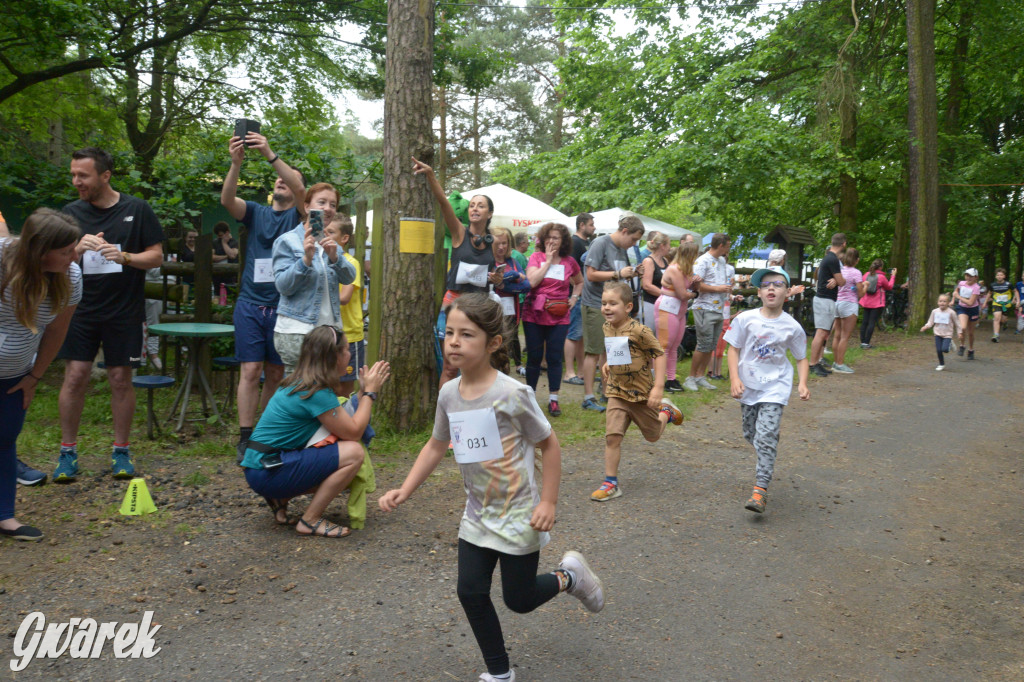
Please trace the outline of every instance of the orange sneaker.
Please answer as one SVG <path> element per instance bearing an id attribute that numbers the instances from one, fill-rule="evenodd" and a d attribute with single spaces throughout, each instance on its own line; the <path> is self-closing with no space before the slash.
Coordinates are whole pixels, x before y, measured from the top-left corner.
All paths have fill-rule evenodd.
<path id="1" fill-rule="evenodd" d="M 598 490 L 594 491 L 591 496 L 592 500 L 601 502 L 610 500 L 620 496 L 622 494 L 618 486 L 606 480 L 602 482 Z"/>
<path id="2" fill-rule="evenodd" d="M 762 513 L 765 511 L 766 503 L 766 490 L 760 487 L 754 486 L 751 498 L 745 503 L 745 509 L 758 513 Z"/>

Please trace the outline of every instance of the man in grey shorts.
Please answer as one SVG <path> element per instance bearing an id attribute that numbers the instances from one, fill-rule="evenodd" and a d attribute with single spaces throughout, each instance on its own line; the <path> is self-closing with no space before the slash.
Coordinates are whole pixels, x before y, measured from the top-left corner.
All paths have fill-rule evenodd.
<path id="1" fill-rule="evenodd" d="M 705 376 L 711 357 L 720 336 L 724 319 L 724 304 L 732 289 L 726 266 L 726 257 L 731 246 L 731 241 L 728 235 L 716 232 L 712 237 L 709 249 L 694 262 L 694 275 L 701 277 L 698 296 L 691 305 L 697 336 L 697 344 L 692 358 L 690 374 L 683 382 L 683 388 L 690 391 L 698 391 L 700 387 L 711 391 L 717 389 Z"/>
<path id="2" fill-rule="evenodd" d="M 830 247 L 819 265 L 816 294 L 813 300 L 813 309 L 816 329 L 811 348 L 810 359 L 810 371 L 821 378 L 827 376 L 832 372 L 823 366 L 821 361 L 825 344 L 837 315 L 837 298 L 839 289 L 846 284 L 841 272 L 841 266 L 838 255 L 846 249 L 846 238 L 844 233 L 835 233 L 832 238 Z"/>

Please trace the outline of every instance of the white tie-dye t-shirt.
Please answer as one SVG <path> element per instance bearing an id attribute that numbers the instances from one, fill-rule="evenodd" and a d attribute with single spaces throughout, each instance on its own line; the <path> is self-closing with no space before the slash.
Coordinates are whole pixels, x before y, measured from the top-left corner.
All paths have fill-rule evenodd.
<path id="1" fill-rule="evenodd" d="M 551 426 L 541 411 L 531 388 L 499 372 L 493 385 L 479 399 L 464 400 L 459 391 L 461 377 L 449 381 L 440 389 L 432 437 L 438 440 L 455 442 L 465 434 L 451 432 L 449 414 L 493 408 L 504 457 L 460 465 L 468 502 L 460 526 L 459 537 L 475 545 L 514 555 L 523 555 L 538 551 L 549 541 L 548 533 L 535 531 L 529 524 L 534 509 L 540 501 L 540 471 L 534 455 L 536 443 L 545 439 L 552 433 Z"/>
<path id="2" fill-rule="evenodd" d="M 806 334 L 800 325 L 785 311 L 776 318 L 763 317 L 760 308 L 743 312 L 733 319 L 730 327 L 723 339 L 739 352 L 739 372 L 745 390 L 740 400 L 741 404 L 772 403 L 787 404 L 792 388 L 794 370 L 786 354 L 787 349 L 797 361 L 806 358 Z"/>

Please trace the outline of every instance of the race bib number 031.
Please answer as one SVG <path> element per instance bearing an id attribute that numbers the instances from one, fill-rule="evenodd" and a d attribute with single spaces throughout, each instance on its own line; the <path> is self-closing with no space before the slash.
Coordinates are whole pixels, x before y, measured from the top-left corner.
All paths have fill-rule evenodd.
<path id="1" fill-rule="evenodd" d="M 460 464 L 476 463 L 503 458 L 504 452 L 495 412 L 493 408 L 462 411 L 449 414 L 449 426 L 455 461 Z"/>

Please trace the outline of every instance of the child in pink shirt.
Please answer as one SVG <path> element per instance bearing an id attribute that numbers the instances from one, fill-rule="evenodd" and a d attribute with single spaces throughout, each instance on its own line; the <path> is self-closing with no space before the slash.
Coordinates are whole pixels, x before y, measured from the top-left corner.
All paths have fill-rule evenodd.
<path id="1" fill-rule="evenodd" d="M 945 369 L 944 354 L 950 352 L 953 333 L 958 331 L 958 317 L 950 307 L 950 297 L 945 294 L 941 294 L 938 299 L 938 307 L 932 311 L 926 324 L 921 329 L 922 333 L 928 329 L 933 327 L 937 355 L 939 364 L 935 367 L 936 371 L 941 371 Z"/>

